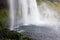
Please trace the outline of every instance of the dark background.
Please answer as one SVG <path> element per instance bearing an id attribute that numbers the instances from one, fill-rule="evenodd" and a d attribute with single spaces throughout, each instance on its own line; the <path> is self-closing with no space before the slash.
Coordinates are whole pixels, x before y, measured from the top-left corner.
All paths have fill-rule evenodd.
<path id="1" fill-rule="evenodd" d="M 0 9 L 4 8 L 8 8 L 8 4 L 7 0 L 0 0 Z"/>

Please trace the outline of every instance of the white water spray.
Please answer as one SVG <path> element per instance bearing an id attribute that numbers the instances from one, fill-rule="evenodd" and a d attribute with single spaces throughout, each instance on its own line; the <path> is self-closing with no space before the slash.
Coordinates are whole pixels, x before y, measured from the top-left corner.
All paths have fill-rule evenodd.
<path id="1" fill-rule="evenodd" d="M 39 7 L 39 9 L 41 13 L 40 14 L 40 18 L 41 24 L 45 26 L 46 25 L 47 25 L 56 30 L 57 30 L 59 26 L 57 25 L 59 25 L 58 18 L 58 12 L 55 11 L 55 9 L 54 11 L 52 7 L 48 7 L 46 3 L 44 1 Z"/>
<path id="2" fill-rule="evenodd" d="M 57 20 L 58 16 L 57 12 L 50 8 L 47 8 L 49 7 L 45 4 L 47 3 L 42 3 L 39 7 L 39 9 L 41 13 L 40 15 L 42 15 L 40 17 L 42 22 L 45 24 L 52 24 L 52 25 L 58 22 L 58 18 Z"/>

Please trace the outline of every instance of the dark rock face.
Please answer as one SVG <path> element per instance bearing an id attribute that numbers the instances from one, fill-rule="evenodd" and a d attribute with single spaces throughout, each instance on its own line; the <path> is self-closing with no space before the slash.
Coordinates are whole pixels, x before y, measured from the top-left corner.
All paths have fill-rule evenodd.
<path id="1" fill-rule="evenodd" d="M 6 0 L 0 0 L 0 9 L 2 9 L 5 8 L 3 9 L 8 8 L 8 1 Z"/>
<path id="2" fill-rule="evenodd" d="M 23 30 L 25 31 L 21 33 L 26 36 L 34 38 L 32 39 L 34 40 L 60 40 L 60 35 L 58 35 L 58 33 L 54 30 L 51 28 L 43 26 L 37 26 L 33 25 L 30 25 L 26 26 L 19 26 L 21 27 L 17 29 L 22 30 Z"/>

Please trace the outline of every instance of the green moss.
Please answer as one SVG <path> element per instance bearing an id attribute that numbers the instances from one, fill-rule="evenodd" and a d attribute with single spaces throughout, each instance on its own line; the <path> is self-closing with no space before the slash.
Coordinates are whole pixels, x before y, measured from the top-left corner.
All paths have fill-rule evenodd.
<path id="1" fill-rule="evenodd" d="M 5 30 L 0 30 L 0 40 L 6 39 L 4 40 L 8 39 L 13 40 L 31 40 L 31 38 L 27 37 L 25 37 L 23 38 L 22 34 L 17 32 L 8 30 L 9 29 L 3 29 Z"/>
<path id="2" fill-rule="evenodd" d="M 36 0 L 39 6 L 39 4 L 44 0 Z"/>
<path id="3" fill-rule="evenodd" d="M 7 19 L 8 17 L 8 10 L 4 9 L 0 9 L 0 21 L 3 21 Z"/>
<path id="4" fill-rule="evenodd" d="M 4 23 L 0 22 L 0 40 L 31 40 L 31 38 L 27 37 L 23 37 L 23 35 L 22 34 L 15 31 L 10 31 L 6 25 Z"/>

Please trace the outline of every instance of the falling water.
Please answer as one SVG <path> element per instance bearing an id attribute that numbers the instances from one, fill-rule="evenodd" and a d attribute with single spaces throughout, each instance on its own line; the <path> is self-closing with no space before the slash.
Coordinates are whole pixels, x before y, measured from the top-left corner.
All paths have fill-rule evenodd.
<path id="1" fill-rule="evenodd" d="M 13 26 L 14 28 L 14 23 L 15 15 L 14 4 L 14 0 L 9 0 L 10 8 L 10 23 L 11 21 L 10 25 L 10 29 L 13 30 L 14 29 Z"/>
<path id="2" fill-rule="evenodd" d="M 37 6 L 36 0 L 19 0 L 19 3 L 20 7 L 19 5 L 20 9 L 19 12 L 21 9 L 21 11 L 23 22 L 24 25 L 32 24 L 36 24 L 34 25 L 39 24 L 40 20 L 39 14 Z"/>
<path id="3" fill-rule="evenodd" d="M 22 18 L 22 22 L 24 25 L 28 25 L 29 24 L 28 15 L 28 5 L 27 0 L 17 0 L 20 2 L 18 2 L 20 6 L 18 7 L 20 8 L 19 11 L 21 10 Z"/>
<path id="4" fill-rule="evenodd" d="M 37 6 L 36 0 L 29 0 L 29 4 L 30 12 L 29 16 L 30 20 L 29 18 L 30 22 L 29 20 L 30 24 L 32 24 L 36 25 L 40 24 L 40 16 Z"/>
<path id="5" fill-rule="evenodd" d="M 20 23 L 23 23 L 23 25 L 29 25 L 29 24 L 33 24 L 33 25 L 39 24 L 40 23 L 40 16 L 39 16 L 40 15 L 38 11 L 38 8 L 37 8 L 37 3 L 36 3 L 36 0 L 18 0 L 17 2 L 16 0 L 9 0 L 9 4 L 10 4 L 10 21 L 12 22 L 10 24 L 11 24 L 11 27 L 10 27 L 11 30 L 13 30 L 15 26 L 15 23 L 16 25 L 20 26 Z M 15 15 L 18 14 L 18 17 Z M 20 17 L 23 17 L 20 19 Z M 16 12 L 17 11 L 17 13 Z M 16 20 L 16 22 L 15 21 Z M 17 22 L 17 24 L 16 23 Z M 17 7 L 18 7 L 18 8 Z M 18 11 L 17 11 L 18 10 Z M 17 19 L 17 20 L 16 19 Z M 18 25 L 19 24 L 19 25 Z"/>

